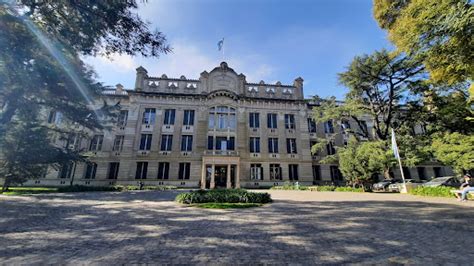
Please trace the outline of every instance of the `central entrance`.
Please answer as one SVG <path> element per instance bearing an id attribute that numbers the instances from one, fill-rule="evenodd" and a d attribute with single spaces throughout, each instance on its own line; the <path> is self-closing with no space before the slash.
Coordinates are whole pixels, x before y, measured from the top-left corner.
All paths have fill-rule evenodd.
<path id="1" fill-rule="evenodd" d="M 227 184 L 227 166 L 215 166 L 215 187 L 218 188 L 226 188 Z"/>

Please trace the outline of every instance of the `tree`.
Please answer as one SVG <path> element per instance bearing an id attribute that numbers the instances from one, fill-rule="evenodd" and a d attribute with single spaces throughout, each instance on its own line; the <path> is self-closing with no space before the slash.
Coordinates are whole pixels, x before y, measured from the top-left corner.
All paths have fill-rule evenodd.
<path id="1" fill-rule="evenodd" d="M 445 164 L 452 166 L 455 171 L 460 174 L 474 170 L 474 153 L 473 149 L 474 145 L 474 135 L 464 135 L 454 132 L 456 133 L 439 134 L 434 138 L 433 142 L 432 147 L 437 158 L 439 160 Z"/>
<path id="2" fill-rule="evenodd" d="M 374 16 L 380 27 L 388 31 L 390 40 L 395 44 L 399 51 L 422 61 L 430 73 L 430 77 L 433 81 L 442 83 L 453 84 L 474 79 L 474 52 L 473 30 L 474 26 L 474 9 L 471 1 L 461 0 L 374 0 Z"/>
<path id="3" fill-rule="evenodd" d="M 89 130 L 104 129 L 112 116 L 110 111 L 115 109 L 116 105 L 97 106 L 97 101 L 104 86 L 96 80 L 96 76 L 92 69 L 84 64 L 80 58 L 84 55 L 110 55 L 114 53 L 157 57 L 160 53 L 168 53 L 170 49 L 163 34 L 149 29 L 149 25 L 133 12 L 138 6 L 136 1 L 35 1 L 34 0 L 0 2 L 0 46 L 2 50 L 0 58 L 0 149 L 4 152 L 14 153 L 18 150 L 6 149 L 7 137 L 14 138 L 27 137 L 28 128 L 15 126 L 29 123 L 25 119 L 33 121 L 44 121 L 47 116 L 43 112 L 51 110 L 60 112 L 72 127 L 59 127 L 42 125 L 48 134 L 39 134 L 45 138 L 53 132 L 66 141 L 71 134 L 77 133 L 76 127 L 82 127 L 81 133 L 85 134 Z M 54 157 L 56 161 L 50 163 L 61 163 L 63 158 L 74 159 L 75 151 L 50 143 L 50 149 L 36 149 L 33 145 L 45 143 L 35 142 L 28 145 L 29 149 L 41 152 L 55 149 L 61 151 L 61 156 Z M 30 156 L 29 161 L 17 166 L 26 168 L 42 165 L 42 161 Z M 18 156 L 11 154 L 5 154 L 2 159 L 2 163 L 12 165 L 19 160 L 5 161 Z M 29 106 L 34 107 L 32 116 L 19 115 Z M 17 139 L 15 143 L 23 143 L 23 139 Z"/>
<path id="4" fill-rule="evenodd" d="M 374 181 L 373 177 L 384 170 L 390 168 L 394 161 L 393 156 L 387 152 L 385 142 L 381 141 L 363 142 L 359 142 L 356 138 L 352 137 L 348 140 L 348 145 L 339 149 L 337 154 L 339 161 L 339 168 L 343 175 L 353 186 L 358 185 L 365 187 L 365 185 Z"/>

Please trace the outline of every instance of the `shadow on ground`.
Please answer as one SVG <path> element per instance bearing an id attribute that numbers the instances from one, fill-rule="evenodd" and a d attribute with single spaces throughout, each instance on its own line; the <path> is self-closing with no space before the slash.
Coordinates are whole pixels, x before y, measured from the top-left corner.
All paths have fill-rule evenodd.
<path id="1" fill-rule="evenodd" d="M 437 203 L 409 201 L 343 201 L 305 201 L 279 200 L 260 208 L 229 210 L 211 210 L 180 206 L 172 201 L 179 192 L 170 191 L 164 192 L 149 191 L 145 192 L 100 193 L 79 193 L 0 198 L 0 260 L 4 263 L 171 263 L 294 263 L 308 264 L 321 263 L 392 263 L 415 264 L 438 263 L 471 264 L 474 258 L 471 252 L 464 252 L 463 247 L 472 247 L 474 243 L 472 225 L 474 214 L 470 208 Z"/>

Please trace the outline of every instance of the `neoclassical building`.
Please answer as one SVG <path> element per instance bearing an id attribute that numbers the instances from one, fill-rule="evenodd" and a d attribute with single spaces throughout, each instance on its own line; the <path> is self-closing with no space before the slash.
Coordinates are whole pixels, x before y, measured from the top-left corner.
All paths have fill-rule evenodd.
<path id="1" fill-rule="evenodd" d="M 136 68 L 136 81 L 134 90 L 125 90 L 119 83 L 115 90 L 104 91 L 103 98 L 110 103 L 120 102 L 121 109 L 117 124 L 113 129 L 94 133 L 89 140 L 79 141 L 73 144 L 88 150 L 93 154 L 92 163 L 67 165 L 58 170 L 51 169 L 43 180 L 33 182 L 52 185 L 68 184 L 72 177 L 75 184 L 91 185 L 136 184 L 141 181 L 148 185 L 171 185 L 180 187 L 207 188 L 269 187 L 289 181 L 307 185 L 314 184 L 343 184 L 343 178 L 337 166 L 319 163 L 322 157 L 336 152 L 335 146 L 345 145 L 348 137 L 344 132 L 345 128 L 353 126 L 351 121 L 330 121 L 317 125 L 311 118 L 311 109 L 317 103 L 304 99 L 302 78 L 296 78 L 292 84 L 248 83 L 245 75 L 237 73 L 223 61 L 219 66 L 208 72 L 201 72 L 199 79 L 170 78 L 165 75 L 153 77 L 142 67 Z M 451 174 L 451 169 L 427 163 L 416 168 L 404 169 L 406 178 L 422 179 Z M 334 141 L 328 144 L 325 150 L 312 155 L 311 147 L 319 140 L 330 136 L 335 136 Z M 51 113 L 48 121 L 54 124 L 58 114 Z M 365 122 L 370 132 L 371 123 L 368 117 Z M 399 177 L 400 173 L 394 170 L 394 176 Z"/>

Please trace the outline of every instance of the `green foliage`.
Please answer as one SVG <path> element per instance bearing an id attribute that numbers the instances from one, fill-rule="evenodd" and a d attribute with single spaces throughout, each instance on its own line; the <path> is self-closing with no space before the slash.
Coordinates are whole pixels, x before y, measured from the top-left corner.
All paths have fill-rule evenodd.
<path id="1" fill-rule="evenodd" d="M 286 185 L 282 186 L 274 186 L 269 189 L 276 190 L 305 190 L 310 191 L 329 192 L 364 192 L 363 188 L 344 187 L 330 186 L 301 186 L 297 187 L 294 185 Z"/>
<path id="2" fill-rule="evenodd" d="M 448 133 L 435 136 L 432 144 L 432 148 L 437 159 L 447 165 L 451 166 L 457 173 L 461 174 L 466 171 L 474 169 L 474 153 L 473 149 L 474 145 L 474 135 L 463 135 L 459 133 Z"/>
<path id="3" fill-rule="evenodd" d="M 422 61 L 429 71 L 431 79 L 436 82 L 452 84 L 474 79 L 474 53 L 473 29 L 474 21 L 474 9 L 471 1 L 461 0 L 374 0 L 374 15 L 380 26 L 388 31 L 390 40 L 394 43 L 399 50 Z"/>
<path id="4" fill-rule="evenodd" d="M 119 187 L 111 186 L 88 186 L 78 185 L 75 185 L 71 186 L 57 187 L 58 192 L 62 193 L 75 192 L 82 192 L 101 191 L 119 191 L 123 190 Z"/>
<path id="5" fill-rule="evenodd" d="M 243 189 L 216 189 L 214 190 L 200 190 L 184 193 L 178 195 L 175 200 L 180 203 L 188 204 L 199 203 L 258 203 L 262 204 L 272 202 L 270 194 L 266 193 L 260 193 L 250 192 Z"/>
<path id="6" fill-rule="evenodd" d="M 194 204 L 193 206 L 200 207 L 200 208 L 217 209 L 223 209 L 242 208 L 249 208 L 262 206 L 262 204 L 258 203 L 202 203 L 198 204 Z"/>
<path id="7" fill-rule="evenodd" d="M 286 182 L 281 186 L 273 186 L 269 189 L 276 190 L 306 190 L 309 188 L 306 186 L 300 185 L 296 185 L 296 183 L 292 182 Z"/>
<path id="8" fill-rule="evenodd" d="M 454 189 L 451 187 L 440 186 L 438 187 L 428 187 L 418 186 L 408 191 L 410 194 L 423 196 L 444 197 L 454 197 L 454 194 L 450 191 Z"/>
<path id="9" fill-rule="evenodd" d="M 60 193 L 81 192 L 104 191 L 117 191 L 115 192 L 124 191 L 132 191 L 139 190 L 139 186 L 123 186 L 119 185 L 115 186 L 92 186 L 76 185 L 71 186 L 55 187 L 9 187 L 8 190 L 3 194 L 8 195 L 20 195 L 27 194 L 50 193 Z M 170 186 L 144 186 L 142 190 L 158 190 L 156 191 L 173 190 L 178 187 Z"/>
<path id="10" fill-rule="evenodd" d="M 364 192 L 364 189 L 362 188 L 346 187 L 336 187 L 335 190 L 337 192 Z"/>
<path id="11" fill-rule="evenodd" d="M 5 195 L 22 195 L 35 194 L 52 193 L 56 193 L 58 192 L 58 188 L 54 187 L 9 187 L 8 190 L 3 192 L 2 194 Z"/>

